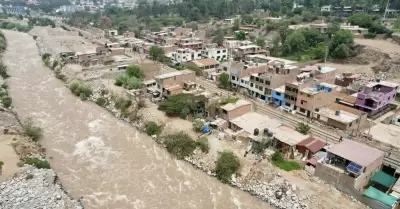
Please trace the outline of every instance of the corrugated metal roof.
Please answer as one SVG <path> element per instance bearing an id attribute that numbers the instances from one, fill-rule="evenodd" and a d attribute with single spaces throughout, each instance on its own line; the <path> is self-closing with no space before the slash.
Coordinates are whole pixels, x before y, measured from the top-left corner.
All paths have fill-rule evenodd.
<path id="1" fill-rule="evenodd" d="M 367 146 L 366 145 L 349 140 L 346 140 L 342 142 L 343 143 L 327 146 L 326 148 L 327 152 L 332 153 L 343 158 L 348 160 L 365 167 L 369 165 L 379 158 L 383 159 L 384 153 L 383 151 Z"/>

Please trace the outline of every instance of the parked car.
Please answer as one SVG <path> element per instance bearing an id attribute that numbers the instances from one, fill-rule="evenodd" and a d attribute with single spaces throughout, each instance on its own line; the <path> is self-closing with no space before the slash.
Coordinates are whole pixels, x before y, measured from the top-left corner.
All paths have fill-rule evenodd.
<path id="1" fill-rule="evenodd" d="M 277 109 L 279 109 L 285 112 L 293 114 L 296 114 L 296 111 L 291 109 L 292 108 L 290 108 L 286 106 L 281 106 Z"/>

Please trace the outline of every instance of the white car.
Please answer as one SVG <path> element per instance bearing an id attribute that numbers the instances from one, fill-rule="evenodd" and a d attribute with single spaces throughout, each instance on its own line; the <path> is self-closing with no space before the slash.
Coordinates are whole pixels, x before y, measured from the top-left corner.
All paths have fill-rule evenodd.
<path id="1" fill-rule="evenodd" d="M 293 110 L 290 108 L 286 106 L 281 106 L 277 109 L 279 109 L 283 111 L 288 113 L 295 114 L 296 112 L 297 111 Z"/>

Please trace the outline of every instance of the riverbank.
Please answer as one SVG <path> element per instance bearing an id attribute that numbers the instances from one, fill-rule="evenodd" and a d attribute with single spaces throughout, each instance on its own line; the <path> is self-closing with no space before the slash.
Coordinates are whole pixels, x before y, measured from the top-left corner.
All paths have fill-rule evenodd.
<path id="1" fill-rule="evenodd" d="M 300 178 L 290 182 L 286 180 L 284 175 L 280 175 L 273 167 L 270 172 L 266 172 L 271 166 L 268 161 L 264 161 L 256 165 L 256 172 L 252 171 L 253 167 L 251 162 L 243 163 L 243 176 L 235 178 L 230 185 L 239 189 L 245 191 L 263 201 L 278 208 L 319 208 L 323 207 L 334 208 L 343 208 L 342 204 L 347 206 L 351 205 L 354 208 L 364 208 L 359 204 L 353 202 L 339 192 L 326 185 L 311 190 L 314 192 L 309 192 L 309 188 L 302 192 L 303 188 L 296 186 Z M 99 98 L 105 99 L 107 105 L 100 105 L 108 110 L 113 115 L 139 130 L 143 130 L 145 121 L 139 121 L 137 117 L 122 117 L 122 112 L 115 107 L 115 103 L 112 99 L 112 95 L 110 89 L 103 85 L 92 85 L 97 82 L 83 82 L 87 85 L 91 85 L 93 93 L 89 99 L 97 104 Z M 213 159 L 207 159 L 199 152 L 195 152 L 194 156 L 184 159 L 192 165 L 210 176 L 215 176 L 212 172 L 213 168 Z M 50 46 L 43 44 L 45 47 L 38 50 L 45 52 L 49 51 Z M 307 183 L 302 183 L 302 187 L 310 187 L 315 186 L 309 182 Z M 238 150 L 236 154 L 239 156 L 245 152 Z M 142 115 L 142 119 L 147 120 L 149 115 Z M 168 118 L 163 124 L 171 122 Z M 153 113 L 157 111 L 157 108 L 151 110 Z M 339 199 L 344 201 L 338 204 L 337 202 Z M 320 195 L 322 192 L 324 196 L 321 199 Z M 38 39 L 41 43 L 45 39 Z M 175 129 L 181 128 L 179 124 Z M 73 80 L 73 78 L 67 78 L 67 80 Z M 217 207 L 221 209 L 226 207 Z M 230 149 L 229 146 L 224 148 Z M 254 162 L 254 160 L 246 160 Z M 38 46 L 42 45 L 39 42 Z M 157 146 L 161 148 L 162 146 Z M 323 185 L 320 181 L 319 183 Z"/>
<path id="2" fill-rule="evenodd" d="M 27 135 L 23 126 L 22 119 L 18 117 L 17 113 L 13 111 L 11 99 L 4 100 L 4 97 L 12 98 L 14 96 L 8 94 L 8 85 L 7 81 L 9 77 L 7 70 L 7 65 L 2 65 L 2 77 L 0 77 L 0 91 L 2 99 L 0 103 L 0 160 L 2 164 L 0 167 L 0 204 L 1 208 L 59 208 L 64 208 L 79 209 L 83 208 L 79 202 L 68 196 L 57 179 L 56 173 L 51 169 L 39 169 L 29 165 L 24 165 L 24 159 L 31 157 L 45 159 L 45 151 L 39 143 Z"/>

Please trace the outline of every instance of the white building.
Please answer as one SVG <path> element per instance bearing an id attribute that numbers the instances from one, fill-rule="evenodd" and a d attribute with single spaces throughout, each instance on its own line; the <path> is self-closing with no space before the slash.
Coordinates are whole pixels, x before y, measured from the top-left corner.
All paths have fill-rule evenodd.
<path id="1" fill-rule="evenodd" d="M 171 59 L 173 63 L 183 63 L 188 62 L 193 60 L 202 59 L 202 52 L 186 48 L 187 49 L 178 48 L 180 49 L 176 49 L 175 52 L 170 53 L 169 56 Z"/>
<path id="2" fill-rule="evenodd" d="M 213 58 L 219 60 L 224 60 L 228 59 L 228 50 L 225 48 L 216 47 L 212 46 L 206 46 L 203 50 L 202 52 L 202 56 L 205 58 Z"/>
<path id="3" fill-rule="evenodd" d="M 72 13 L 78 11 L 82 11 L 84 9 L 83 6 L 71 5 L 63 5 L 62 7 L 61 5 L 59 11 L 65 13 Z"/>
<path id="4" fill-rule="evenodd" d="M 326 5 L 321 7 L 321 12 L 331 12 L 332 10 L 332 6 L 330 5 Z"/>

